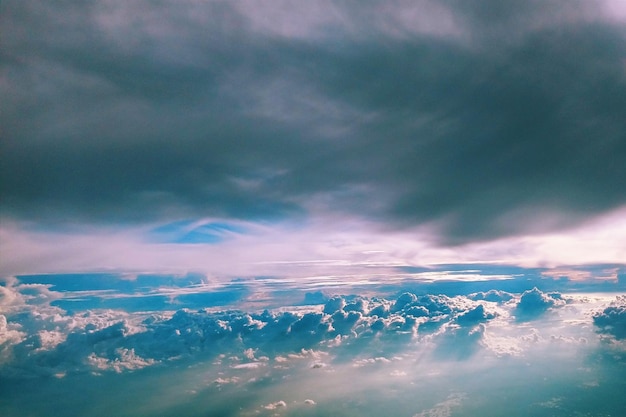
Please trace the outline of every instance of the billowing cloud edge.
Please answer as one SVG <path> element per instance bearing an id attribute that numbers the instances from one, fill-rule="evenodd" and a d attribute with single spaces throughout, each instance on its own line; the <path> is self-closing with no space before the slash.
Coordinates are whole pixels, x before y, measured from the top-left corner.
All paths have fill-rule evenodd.
<path id="1" fill-rule="evenodd" d="M 216 358 L 229 361 L 233 369 L 252 369 L 268 366 L 284 367 L 297 358 L 309 358 L 312 367 L 322 367 L 329 362 L 353 361 L 355 365 L 364 366 L 388 359 L 408 348 L 421 349 L 439 360 L 464 360 L 483 348 L 497 357 L 522 355 L 526 346 L 550 340 L 527 325 L 540 322 L 542 314 L 555 314 L 567 305 L 569 298 L 558 293 L 543 293 L 535 288 L 518 295 L 499 291 L 451 297 L 442 295 L 403 293 L 394 299 L 353 296 L 333 296 L 324 305 L 250 313 L 240 311 L 182 310 L 158 313 L 129 313 L 117 310 L 95 310 L 73 313 L 47 305 L 19 305 L 17 299 L 3 294 L 4 311 L 11 303 L 13 312 L 0 315 L 0 373 L 6 376 L 47 375 L 63 376 L 69 373 L 127 372 L 187 359 Z M 612 304 L 593 316 L 593 322 L 603 331 L 623 339 L 624 297 L 618 297 Z M 520 309 L 526 310 L 530 307 L 536 310 L 521 323 L 522 334 L 503 335 L 501 330 L 515 325 Z M 580 343 L 578 339 L 555 335 L 551 342 Z M 221 383 L 232 382 L 226 378 Z"/>

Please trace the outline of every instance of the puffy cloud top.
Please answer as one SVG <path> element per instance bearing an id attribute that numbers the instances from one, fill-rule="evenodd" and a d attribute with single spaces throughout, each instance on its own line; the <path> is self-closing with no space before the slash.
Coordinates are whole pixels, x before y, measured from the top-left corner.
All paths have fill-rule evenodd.
<path id="1" fill-rule="evenodd" d="M 486 292 L 480 292 L 468 295 L 468 297 L 475 300 L 483 300 L 495 302 L 504 302 L 509 301 L 515 297 L 506 291 L 496 290 L 490 290 Z"/>
<path id="2" fill-rule="evenodd" d="M 517 305 L 517 311 L 522 318 L 527 318 L 539 315 L 552 306 L 566 304 L 559 293 L 544 293 L 536 287 L 523 293 Z"/>

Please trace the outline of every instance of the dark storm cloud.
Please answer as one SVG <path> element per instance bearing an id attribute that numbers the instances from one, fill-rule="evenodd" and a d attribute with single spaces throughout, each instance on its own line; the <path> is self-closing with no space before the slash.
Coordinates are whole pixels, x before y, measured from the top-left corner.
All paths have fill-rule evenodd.
<path id="1" fill-rule="evenodd" d="M 400 19 L 406 12 L 404 2 L 378 6 L 346 3 L 332 4 L 335 20 L 306 15 L 287 7 L 274 24 L 259 28 L 254 19 L 276 5 L 253 10 L 250 3 L 184 2 L 169 6 L 147 2 L 103 4 L 64 2 L 54 7 L 30 2 L 5 2 L 2 7 L 2 64 L 6 82 L 2 83 L 2 185 L 5 214 L 14 217 L 56 220 L 69 217 L 101 221 L 197 216 L 217 216 L 249 219 L 290 217 L 313 209 L 357 213 L 396 228 L 434 222 L 448 243 L 568 226 L 626 203 L 626 148 L 626 32 L 623 26 L 602 17 L 600 4 L 561 2 L 483 2 L 436 3 L 447 12 L 433 13 L 435 3 L 416 3 L 415 22 Z M 435 20 L 446 14 L 454 24 L 448 32 L 424 24 L 430 12 Z"/>

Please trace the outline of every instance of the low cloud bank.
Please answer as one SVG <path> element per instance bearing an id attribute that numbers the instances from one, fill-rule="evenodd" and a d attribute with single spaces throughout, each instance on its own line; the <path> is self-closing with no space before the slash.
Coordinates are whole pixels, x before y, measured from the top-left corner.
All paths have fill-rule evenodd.
<path id="1" fill-rule="evenodd" d="M 520 295 L 492 291 L 464 296 L 422 295 L 406 292 L 393 299 L 340 296 L 331 297 L 324 305 L 297 308 L 292 311 L 279 310 L 251 313 L 239 311 L 181 310 L 168 313 L 129 313 L 117 310 L 95 310 L 79 313 L 69 313 L 57 307 L 23 304 L 21 310 L 16 304 L 17 297 L 7 285 L 4 301 L 12 304 L 6 315 L 0 315 L 0 374 L 14 376 L 27 375 L 62 375 L 69 373 L 114 371 L 120 373 L 181 359 L 239 355 L 241 365 L 272 361 L 310 349 L 333 352 L 337 360 L 352 360 L 359 354 L 382 356 L 398 351 L 408 344 L 427 346 L 442 357 L 461 359 L 471 356 L 483 343 L 488 323 L 496 318 L 505 320 L 518 311 L 537 313 L 566 303 L 558 293 L 545 294 L 535 288 Z M 623 338 L 625 310 L 623 305 L 608 308 L 594 319 L 597 325 L 607 327 L 610 320 L 613 333 Z"/>

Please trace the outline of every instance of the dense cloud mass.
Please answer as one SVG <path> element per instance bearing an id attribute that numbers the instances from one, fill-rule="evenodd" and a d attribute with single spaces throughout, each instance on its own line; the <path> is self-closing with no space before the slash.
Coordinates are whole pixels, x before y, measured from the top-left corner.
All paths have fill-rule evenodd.
<path id="1" fill-rule="evenodd" d="M 516 348 L 501 338 L 488 337 L 486 324 L 494 320 L 501 326 L 516 316 L 528 320 L 539 320 L 541 314 L 550 307 L 556 308 L 565 304 L 565 298 L 557 293 L 544 293 L 535 288 L 518 295 L 497 291 L 452 297 L 405 292 L 393 299 L 357 296 L 333 296 L 324 305 L 283 308 L 275 311 L 251 312 L 209 309 L 127 313 L 121 310 L 100 309 L 70 312 L 45 304 L 33 305 L 34 297 L 13 304 L 10 298 L 18 299 L 28 288 L 3 286 L 6 295 L 2 298 L 5 314 L 0 316 L 1 352 L 1 373 L 6 376 L 35 375 L 63 375 L 70 373 L 113 371 L 120 373 L 183 359 L 194 360 L 235 355 L 241 358 L 234 365 L 239 369 L 263 366 L 269 361 L 280 363 L 282 358 L 313 351 L 330 352 L 338 360 L 357 361 L 361 358 L 385 357 L 396 351 L 421 349 L 437 358 L 467 359 L 481 348 L 491 349 L 496 355 L 516 355 Z M 623 338 L 623 306 L 613 305 L 593 318 L 598 327 Z M 485 295 L 489 298 L 497 294 L 497 300 L 484 301 Z"/>
<path id="2" fill-rule="evenodd" d="M 121 372 L 160 365 L 184 358 L 193 361 L 225 355 L 243 356 L 237 366 L 259 366 L 259 358 L 274 361 L 286 355 L 297 355 L 304 351 L 324 351 L 343 361 L 390 356 L 390 352 L 418 349 L 440 358 L 464 359 L 485 348 L 495 355 L 519 355 L 523 344 L 536 339 L 536 335 L 514 336 L 496 334 L 509 327 L 514 335 L 518 329 L 540 325 L 544 317 L 556 320 L 573 299 L 557 291 L 545 291 L 545 287 L 566 289 L 567 281 L 544 282 L 540 279 L 521 281 L 502 280 L 459 283 L 454 281 L 425 284 L 414 283 L 411 291 L 385 284 L 386 296 L 377 296 L 374 288 L 367 289 L 368 295 L 326 295 L 327 290 L 310 293 L 286 283 L 280 286 L 272 280 L 235 280 L 231 283 L 209 284 L 204 275 L 191 273 L 182 275 L 139 275 L 132 278 L 116 274 L 50 275 L 21 276 L 0 281 L 0 372 L 4 375 L 54 375 L 72 373 L 112 371 Z M 622 295 L 603 310 L 594 312 L 593 321 L 600 332 L 624 339 L 624 304 Z M 600 286 L 595 288 L 578 284 L 574 291 L 616 291 L 623 287 Z M 512 292 L 496 289 L 469 293 L 473 288 L 506 287 Z M 532 283 L 543 286 L 544 291 L 534 288 L 524 291 Z M 260 304 L 258 294 L 266 294 Z"/>
<path id="3" fill-rule="evenodd" d="M 622 23 L 602 1 L 499 2 L 487 0 L 475 2 L 403 2 L 355 4 L 322 1 L 304 4 L 251 4 L 243 2 L 63 2 L 55 5 L 30 1 L 3 1 L 0 16 L 1 65 L 4 78 L 1 88 L 3 217 L 37 222 L 126 222 L 205 217 L 257 220 L 275 220 L 329 212 L 354 213 L 392 228 L 430 224 L 450 243 L 565 227 L 624 204 L 626 105 L 626 34 Z"/>
<path id="4" fill-rule="evenodd" d="M 37 374 L 52 374 L 90 370 L 113 370 L 117 372 L 135 369 L 178 358 L 200 355 L 214 356 L 248 351 L 247 359 L 254 361 L 259 357 L 275 358 L 285 354 L 294 354 L 311 349 L 326 349 L 330 346 L 359 344 L 363 350 L 366 345 L 380 342 L 402 344 L 413 342 L 418 343 L 422 332 L 426 335 L 444 333 L 449 326 L 456 333 L 455 320 L 463 327 L 476 325 L 496 317 L 495 304 L 487 307 L 465 298 L 404 293 L 395 300 L 354 298 L 334 297 L 324 305 L 322 311 L 316 308 L 309 311 L 246 313 L 238 311 L 180 310 L 172 314 L 129 315 L 123 312 L 110 310 L 69 314 L 54 308 L 41 312 L 32 311 L 10 316 L 10 322 L 2 315 L 0 323 L 4 341 L 2 347 L 3 373 L 26 369 Z"/>

